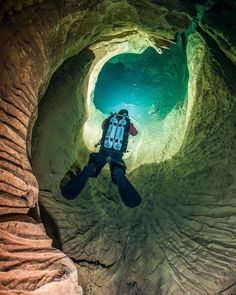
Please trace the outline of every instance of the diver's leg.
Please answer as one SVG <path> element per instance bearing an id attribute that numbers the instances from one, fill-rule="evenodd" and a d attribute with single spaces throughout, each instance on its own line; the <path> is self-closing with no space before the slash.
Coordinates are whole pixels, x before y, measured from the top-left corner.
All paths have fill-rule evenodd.
<path id="1" fill-rule="evenodd" d="M 80 173 L 79 173 L 71 180 L 61 189 L 62 195 L 69 200 L 71 200 L 75 198 L 83 189 L 89 177 L 97 177 L 106 163 L 105 159 L 98 154 L 100 153 L 91 153 L 90 156 L 89 162 Z"/>
<path id="2" fill-rule="evenodd" d="M 121 167 L 114 164 L 110 166 L 112 175 L 112 179 L 115 184 L 117 184 L 119 193 L 123 202 L 126 206 L 131 208 L 139 206 L 141 202 L 141 198 L 139 194 L 133 186 L 126 177 L 125 174 L 125 168 Z"/>
<path id="3" fill-rule="evenodd" d="M 93 175 L 96 169 L 95 163 L 92 162 L 90 163 L 84 167 L 84 169 L 67 183 L 61 190 L 62 194 L 66 199 L 71 200 L 73 199 L 81 192 L 85 185 L 87 181 L 87 179 Z"/>
<path id="4" fill-rule="evenodd" d="M 89 164 L 92 163 L 95 165 L 95 169 L 93 174 L 89 177 L 94 177 L 94 178 L 98 176 L 101 172 L 102 168 L 104 167 L 106 163 L 106 159 L 99 154 L 101 153 L 92 153 L 90 156 Z"/>
<path id="5" fill-rule="evenodd" d="M 125 163 L 122 158 L 121 155 L 120 157 L 112 158 L 111 162 L 109 163 L 110 167 L 110 169 L 112 181 L 115 184 L 117 184 L 116 174 L 118 173 L 113 174 L 115 173 L 113 172 L 117 169 L 121 169 L 121 171 L 117 171 L 121 173 L 123 172 L 124 177 L 125 176 L 127 167 L 126 167 Z"/>

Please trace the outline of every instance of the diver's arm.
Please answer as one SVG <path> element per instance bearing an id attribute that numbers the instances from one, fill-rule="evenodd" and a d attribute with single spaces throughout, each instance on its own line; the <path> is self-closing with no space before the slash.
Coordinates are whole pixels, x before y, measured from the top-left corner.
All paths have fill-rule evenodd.
<path id="1" fill-rule="evenodd" d="M 130 123 L 129 134 L 133 136 L 136 136 L 138 134 L 138 130 L 136 129 L 132 123 Z"/>
<path id="2" fill-rule="evenodd" d="M 105 119 L 102 123 L 102 126 L 101 126 L 103 130 L 108 119 Z"/>

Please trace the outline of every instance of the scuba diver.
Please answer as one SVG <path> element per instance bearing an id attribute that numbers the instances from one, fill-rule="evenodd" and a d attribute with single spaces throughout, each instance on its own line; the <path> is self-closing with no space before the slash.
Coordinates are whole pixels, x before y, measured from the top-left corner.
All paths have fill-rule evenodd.
<path id="1" fill-rule="evenodd" d="M 125 174 L 127 169 L 122 157 L 127 149 L 129 135 L 135 136 L 139 133 L 130 120 L 128 110 L 122 109 L 117 113 L 111 114 L 108 118 L 103 121 L 102 126 L 103 131 L 101 141 L 95 146 L 100 145 L 99 152 L 90 154 L 88 163 L 80 173 L 79 173 L 66 184 L 61 190 L 64 197 L 70 200 L 74 199 L 83 189 L 89 177 L 97 177 L 100 173 L 103 167 L 108 163 L 110 167 L 112 182 L 117 185 L 119 193 L 124 204 L 128 207 L 137 207 L 141 202 L 141 198 L 136 190 L 126 177 Z"/>

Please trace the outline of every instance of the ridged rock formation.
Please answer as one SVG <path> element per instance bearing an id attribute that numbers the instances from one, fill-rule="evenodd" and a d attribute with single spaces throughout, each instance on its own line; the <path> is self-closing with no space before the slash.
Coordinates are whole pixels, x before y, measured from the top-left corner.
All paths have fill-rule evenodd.
<path id="1" fill-rule="evenodd" d="M 51 240 L 47 236 L 44 228 L 42 224 L 37 223 L 31 218 L 24 215 L 20 215 L 2 218 L 0 228 L 1 250 L 1 272 L 0 276 L 1 286 L 1 294 L 66 294 L 82 294 L 82 290 L 77 284 L 77 274 L 73 264 L 62 252 L 51 247 Z"/>
<path id="2" fill-rule="evenodd" d="M 14 6 L 10 0 L 1 2 L 0 53 L 0 103 L 1 137 L 0 212 L 1 216 L 0 235 L 1 242 L 0 283 L 0 294 L 71 294 L 129 294 L 175 294 L 208 295 L 236 293 L 235 269 L 236 251 L 236 205 L 234 200 L 236 179 L 235 138 L 236 119 L 234 78 L 235 74 L 235 3 L 229 0 L 213 3 L 195 30 L 190 21 L 200 19 L 194 5 L 188 1 L 80 1 L 19 1 Z M 75 166 L 80 169 L 87 160 L 88 152 L 82 141 L 81 128 L 86 119 L 86 82 L 88 72 L 94 56 L 89 46 L 102 41 L 107 43 L 114 38 L 127 38 L 137 30 L 142 30 L 149 34 L 151 42 L 161 48 L 176 40 L 177 34 L 183 34 L 183 45 L 186 49 L 189 73 L 188 104 L 182 111 L 186 112 L 186 129 L 181 148 L 175 156 L 165 162 L 142 165 L 128 175 L 143 197 L 143 204 L 135 210 L 126 209 L 121 203 L 115 186 L 109 182 L 109 175 L 106 169 L 98 179 L 90 180 L 80 198 L 70 202 L 64 200 L 60 194 L 59 186 L 68 169 Z M 33 131 L 38 112 L 38 105 L 41 99 L 38 120 Z M 54 240 L 53 248 L 45 232 Z M 205 8 L 198 3 L 198 10 Z"/>

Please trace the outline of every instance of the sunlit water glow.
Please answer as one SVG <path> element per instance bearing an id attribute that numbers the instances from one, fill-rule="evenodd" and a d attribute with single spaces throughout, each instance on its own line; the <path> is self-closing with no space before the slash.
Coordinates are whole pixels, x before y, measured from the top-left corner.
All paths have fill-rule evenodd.
<path id="1" fill-rule="evenodd" d="M 154 120 L 163 120 L 176 104 L 182 104 L 185 98 L 187 87 L 187 78 L 184 84 L 182 81 L 183 77 L 187 75 L 186 61 L 181 63 L 178 59 L 184 60 L 184 55 L 177 46 L 173 46 L 173 48 L 163 51 L 163 54 L 158 54 L 155 49 L 149 48 L 141 54 L 124 54 L 116 56 L 109 60 L 104 66 L 98 77 L 94 94 L 94 103 L 96 108 L 106 114 L 117 111 L 122 108 L 127 108 L 133 118 L 143 124 L 151 123 Z"/>

